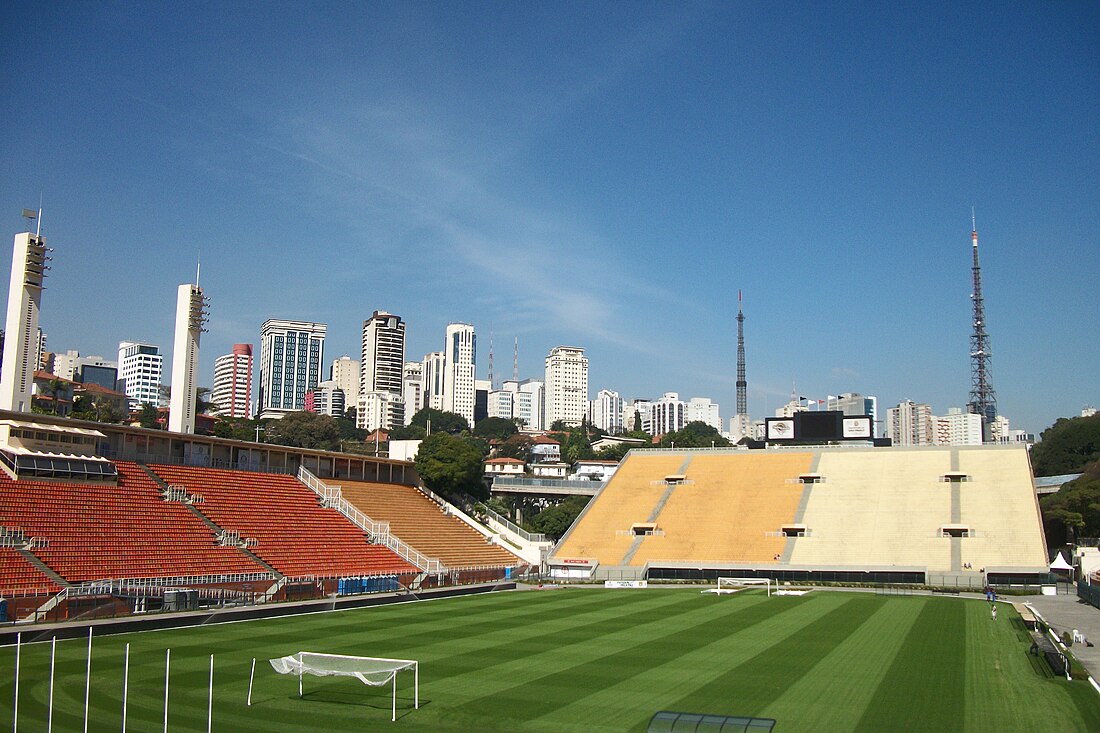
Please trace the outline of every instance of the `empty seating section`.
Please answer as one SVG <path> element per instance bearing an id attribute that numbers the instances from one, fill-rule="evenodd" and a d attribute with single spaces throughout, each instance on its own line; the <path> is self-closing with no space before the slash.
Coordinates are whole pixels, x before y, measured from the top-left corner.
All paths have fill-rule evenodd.
<path id="1" fill-rule="evenodd" d="M 940 480 L 951 470 L 950 449 L 883 449 L 822 450 L 816 473 L 824 477 L 824 483 L 809 485 L 810 495 L 802 521 L 812 536 L 797 540 L 790 561 L 793 565 L 828 566 L 897 566 L 945 570 L 950 568 L 951 541 L 940 534 L 941 526 L 951 523 L 951 485 Z"/>
<path id="2" fill-rule="evenodd" d="M 602 564 L 619 565 L 630 548 L 634 538 L 628 533 L 633 524 L 646 522 L 667 488 L 662 480 L 665 476 L 677 473 L 685 459 L 684 455 L 648 455 L 636 451 L 630 453 L 608 484 L 593 498 L 582 517 L 562 540 L 554 554 L 561 558 L 595 558 Z"/>
<path id="3" fill-rule="evenodd" d="M 183 504 L 162 501 L 159 487 L 138 465 L 118 461 L 118 485 L 14 481 L 0 473 L 0 525 L 24 531 L 25 537 L 46 540 L 48 545 L 32 549 L 33 554 L 70 583 L 112 578 L 144 578 L 265 572 L 263 568 L 235 547 L 217 547 L 213 532 Z"/>
<path id="4" fill-rule="evenodd" d="M 152 470 L 170 485 L 183 485 L 188 492 L 203 496 L 203 501 L 196 506 L 202 513 L 224 530 L 239 532 L 241 539 L 255 538 L 259 544 L 248 549 L 286 576 L 342 576 L 416 572 L 415 568 L 384 546 L 370 543 L 364 532 L 336 510 L 322 507 L 316 494 L 299 482 L 295 477 L 233 470 L 163 465 L 152 465 Z"/>
<path id="5" fill-rule="evenodd" d="M 518 557 L 499 546 L 488 544 L 485 536 L 458 518 L 444 514 L 440 506 L 414 487 L 402 485 L 341 480 L 330 484 L 339 485 L 346 500 L 375 521 L 389 523 L 391 533 L 427 557 L 439 559 L 447 568 L 458 568 L 514 566 L 522 562 Z"/>
<path id="6" fill-rule="evenodd" d="M 1015 447 L 990 451 L 976 448 L 960 448 L 959 453 L 959 469 L 971 479 L 960 484 L 962 523 L 972 528 L 975 536 L 962 540 L 962 561 L 970 563 L 974 568 L 1007 567 L 1026 565 L 1044 566 L 1047 562 L 1044 537 L 1034 528 L 1041 525 L 1038 502 L 1033 486 L 1027 449 Z"/>
<path id="7" fill-rule="evenodd" d="M 27 560 L 16 548 L 0 548 L 0 597 L 9 594 L 33 593 L 38 592 L 55 593 L 60 590 L 60 586 L 49 576 L 44 573 L 36 566 Z"/>
<path id="8" fill-rule="evenodd" d="M 702 454 L 693 456 L 684 474 L 688 483 L 675 486 L 656 520 L 660 533 L 644 537 L 630 564 L 640 566 L 649 561 L 691 561 L 772 563 L 776 554 L 783 553 L 786 539 L 777 535 L 784 524 L 792 522 L 802 495 L 803 485 L 787 481 L 809 470 L 813 457 L 811 453 L 786 452 L 774 454 L 753 451 L 727 454 Z"/>

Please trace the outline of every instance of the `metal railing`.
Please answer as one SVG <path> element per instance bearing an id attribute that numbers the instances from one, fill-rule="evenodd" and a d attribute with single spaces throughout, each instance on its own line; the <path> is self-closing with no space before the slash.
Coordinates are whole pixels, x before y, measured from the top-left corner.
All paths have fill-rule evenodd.
<path id="1" fill-rule="evenodd" d="M 534 478 L 519 478 L 494 476 L 493 486 L 499 485 L 526 486 L 540 488 L 553 488 L 574 489 L 579 488 L 599 490 L 603 488 L 608 482 L 604 481 L 548 479 Z"/>
<path id="2" fill-rule="evenodd" d="M 511 532 L 532 543 L 548 542 L 549 541 L 545 534 L 535 533 L 529 532 L 505 517 L 483 505 L 476 505 L 477 511 L 487 516 L 505 527 Z"/>
<path id="3" fill-rule="evenodd" d="M 342 497 L 342 493 L 339 487 L 333 487 L 323 483 L 305 467 L 301 467 L 298 472 L 298 479 L 322 498 L 326 505 L 336 509 L 347 518 L 370 535 L 373 542 L 383 545 L 423 571 L 435 573 L 442 572 L 445 568 L 439 559 L 427 557 L 390 532 L 389 524 L 385 522 L 377 522 Z"/>

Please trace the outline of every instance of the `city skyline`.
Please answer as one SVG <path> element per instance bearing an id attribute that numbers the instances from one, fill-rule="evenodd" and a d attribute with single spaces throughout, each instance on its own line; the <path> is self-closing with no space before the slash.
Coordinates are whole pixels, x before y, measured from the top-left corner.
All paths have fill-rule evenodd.
<path id="1" fill-rule="evenodd" d="M 19 208 L 45 206 L 41 232 L 55 250 L 41 320 L 51 351 L 111 354 L 123 339 L 171 345 L 174 291 L 201 252 L 204 289 L 213 301 L 198 382 L 212 387 L 213 357 L 252 341 L 266 319 L 304 318 L 329 325 L 327 355 L 358 354 L 361 324 L 375 308 L 403 314 L 408 359 L 437 350 L 439 331 L 452 320 L 472 323 L 485 343 L 519 341 L 520 378 L 537 378 L 546 354 L 561 343 L 583 345 L 591 364 L 589 398 L 601 388 L 655 400 L 663 392 L 709 396 L 731 416 L 735 402 L 737 289 L 744 290 L 749 415 L 769 416 L 796 391 L 820 399 L 847 391 L 876 395 L 884 407 L 909 399 L 932 404 L 936 415 L 966 405 L 970 383 L 970 210 L 976 206 L 985 303 L 999 411 L 1031 433 L 1100 400 L 1099 351 L 1086 314 L 1100 312 L 1092 276 L 1098 269 L 1100 130 L 1099 9 L 1081 2 L 1051 7 L 785 8 L 754 4 L 442 8 L 379 4 L 355 9 L 320 6 L 299 24 L 288 23 L 294 5 L 260 9 L 72 7 L 47 8 L 17 2 L 11 20 L 21 39 L 1 52 L 13 83 L 0 92 L 10 108 L 36 111 L 5 118 L 5 174 L 0 180 L 10 234 L 20 229 Z"/>

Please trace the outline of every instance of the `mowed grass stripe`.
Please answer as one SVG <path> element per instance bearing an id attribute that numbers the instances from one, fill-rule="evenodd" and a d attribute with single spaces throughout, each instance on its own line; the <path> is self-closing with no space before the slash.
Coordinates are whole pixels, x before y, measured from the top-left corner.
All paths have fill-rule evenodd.
<path id="1" fill-rule="evenodd" d="M 883 602 L 873 596 L 839 596 L 836 606 L 819 615 L 815 620 L 775 643 L 677 700 L 671 709 L 722 714 L 758 716 L 786 690 L 786 686 L 803 677 L 813 666 L 853 633 L 878 610 Z M 823 601 L 832 600 L 824 595 L 806 597 L 825 609 Z M 715 709 L 718 700 L 724 702 Z"/>
<path id="2" fill-rule="evenodd" d="M 655 643 L 665 636 L 685 630 L 707 629 L 717 625 L 726 633 L 732 624 L 754 623 L 757 600 L 740 607 L 700 604 L 696 595 L 671 591 L 669 597 L 677 603 L 644 615 L 639 613 L 609 616 L 605 624 L 591 624 L 570 629 L 568 633 L 549 635 L 539 639 L 537 647 L 523 641 L 509 650 L 507 657 L 486 661 L 493 667 L 485 671 L 465 669 L 452 680 L 457 686 L 476 681 L 478 695 L 464 699 L 459 706 L 468 711 L 506 701 L 523 703 L 525 716 L 537 716 L 538 702 L 533 709 L 528 703 L 541 695 L 530 695 L 530 689 L 551 687 L 556 691 L 555 682 L 573 676 L 574 697 L 591 688 L 574 670 L 587 665 L 605 665 L 608 657 L 634 648 L 639 644 Z M 621 675 L 626 672 L 619 664 L 616 674 Z"/>
<path id="3" fill-rule="evenodd" d="M 730 667 L 751 658 L 846 602 L 843 596 L 815 599 L 768 599 L 762 594 L 751 596 L 700 600 L 709 604 L 737 607 L 751 598 L 761 603 L 753 607 L 753 618 L 738 616 L 735 623 L 724 628 L 719 624 L 702 634 L 693 629 L 687 639 L 675 634 L 652 642 L 644 641 L 634 649 L 639 657 L 625 675 L 604 674 L 604 679 L 584 687 L 586 694 L 577 696 L 568 704 L 543 716 L 539 722 L 551 722 L 563 727 L 571 720 L 581 720 L 613 730 L 643 726 L 651 714 L 658 709 L 673 708 L 686 694 L 724 674 Z M 616 659 L 608 658 L 609 665 Z"/>
<path id="4" fill-rule="evenodd" d="M 997 622 L 991 619 L 989 604 L 984 602 L 968 602 L 966 606 L 967 645 L 966 676 L 964 701 L 967 726 L 973 729 L 989 726 L 992 721 L 1009 721 L 1026 730 L 1041 730 L 1048 727 L 1053 716 L 1068 720 L 1079 719 L 1079 730 L 1100 731 L 1096 693 L 1087 686 L 1067 684 L 1063 678 L 1049 679 L 1033 674 L 1032 658 L 1026 653 L 1032 640 L 1017 612 L 1007 603 L 998 604 L 999 616 Z M 1088 692 L 1086 700 L 1076 696 L 1076 692 Z M 1049 702 L 1041 706 L 1034 704 L 1041 697 Z"/>
<path id="5" fill-rule="evenodd" d="M 863 715 L 878 685 L 892 664 L 909 630 L 920 614 L 923 605 L 914 598 L 883 600 L 880 608 L 853 632 L 761 712 L 760 716 L 775 718 L 782 729 L 836 731 L 853 730 Z"/>
<path id="6" fill-rule="evenodd" d="M 905 730 L 920 731 L 961 729 L 964 722 L 963 694 L 966 676 L 966 602 L 956 599 L 924 599 L 924 606 L 897 653 L 894 662 L 882 679 L 855 730 L 862 731 Z"/>

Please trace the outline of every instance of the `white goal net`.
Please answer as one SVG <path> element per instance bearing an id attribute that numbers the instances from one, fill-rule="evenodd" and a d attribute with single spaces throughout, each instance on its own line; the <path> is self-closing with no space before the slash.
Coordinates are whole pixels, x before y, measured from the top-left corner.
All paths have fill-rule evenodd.
<path id="1" fill-rule="evenodd" d="M 302 679 L 304 675 L 323 676 L 341 676 L 354 677 L 364 684 L 375 687 L 393 683 L 393 703 L 392 720 L 396 720 L 396 693 L 398 672 L 405 670 L 412 670 L 414 674 L 414 708 L 419 708 L 419 676 L 418 661 L 410 660 L 303 652 L 268 660 L 276 673 L 297 675 L 299 679 L 299 695 L 302 696 Z M 251 698 L 251 680 L 250 682 L 249 701 Z"/>
<path id="2" fill-rule="evenodd" d="M 717 587 L 703 591 L 704 593 L 729 594 L 738 592 L 748 587 L 755 587 L 764 586 L 767 591 L 767 595 L 770 597 L 772 593 L 772 580 L 767 578 L 747 578 L 719 577 Z"/>

